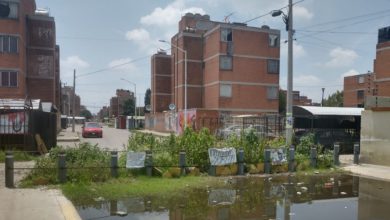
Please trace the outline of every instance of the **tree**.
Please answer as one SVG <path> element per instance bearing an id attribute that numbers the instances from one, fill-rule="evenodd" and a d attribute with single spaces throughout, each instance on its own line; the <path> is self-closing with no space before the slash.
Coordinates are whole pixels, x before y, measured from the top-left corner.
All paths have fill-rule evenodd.
<path id="1" fill-rule="evenodd" d="M 151 104 L 151 90 L 152 89 L 148 88 L 145 93 L 144 103 L 145 105 L 146 106 Z M 146 112 L 150 112 L 145 109 L 144 110 Z"/>
<path id="2" fill-rule="evenodd" d="M 123 114 L 128 116 L 130 115 L 134 115 L 134 99 L 129 99 L 125 101 L 123 107 Z"/>
<path id="3" fill-rule="evenodd" d="M 81 109 L 80 116 L 84 117 L 88 120 L 92 118 L 92 115 L 90 111 L 86 109 L 83 109 L 82 111 Z"/>
<path id="4" fill-rule="evenodd" d="M 336 107 L 342 107 L 343 105 L 343 91 L 337 91 L 331 95 L 329 95 L 327 99 L 324 99 L 323 106 Z"/>

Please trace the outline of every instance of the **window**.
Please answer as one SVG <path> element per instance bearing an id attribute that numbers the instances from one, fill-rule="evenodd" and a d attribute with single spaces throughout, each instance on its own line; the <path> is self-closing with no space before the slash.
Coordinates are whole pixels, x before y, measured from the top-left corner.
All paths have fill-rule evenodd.
<path id="1" fill-rule="evenodd" d="M 279 60 L 276 60 L 271 59 L 267 60 L 267 63 L 268 73 L 277 74 L 279 74 Z"/>
<path id="2" fill-rule="evenodd" d="M 232 70 L 232 57 L 230 56 L 220 56 L 220 69 L 223 70 Z"/>
<path id="3" fill-rule="evenodd" d="M 220 84 L 220 97 L 231 97 L 232 95 L 232 85 L 230 84 Z"/>
<path id="4" fill-rule="evenodd" d="M 279 47 L 279 37 L 278 35 L 270 34 L 269 35 L 269 46 L 272 47 Z"/>
<path id="5" fill-rule="evenodd" d="M 278 87 L 267 87 L 267 99 L 273 99 L 271 100 L 278 99 Z"/>
<path id="6" fill-rule="evenodd" d="M 16 36 L 12 36 L 0 35 L 0 52 L 5 53 L 18 53 L 18 37 Z"/>
<path id="7" fill-rule="evenodd" d="M 232 41 L 232 30 L 230 29 L 221 29 L 221 41 L 228 42 Z"/>
<path id="8" fill-rule="evenodd" d="M 358 79 L 358 83 L 360 84 L 364 83 L 365 79 L 364 76 L 359 76 Z"/>
<path id="9" fill-rule="evenodd" d="M 18 18 L 18 3 L 6 1 L 0 1 L 0 19 L 9 18 L 15 19 Z"/>
<path id="10" fill-rule="evenodd" d="M 1 77 L 0 79 L 1 83 L 1 87 L 17 87 L 17 72 L 11 71 L 3 71 L 1 72 Z"/>
<path id="11" fill-rule="evenodd" d="M 357 93 L 357 98 L 359 99 L 363 99 L 364 97 L 364 90 L 358 90 Z"/>

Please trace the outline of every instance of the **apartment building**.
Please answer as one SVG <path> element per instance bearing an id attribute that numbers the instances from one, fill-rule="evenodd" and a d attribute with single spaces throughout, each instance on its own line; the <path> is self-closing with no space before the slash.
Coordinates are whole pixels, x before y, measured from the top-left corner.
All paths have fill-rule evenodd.
<path id="1" fill-rule="evenodd" d="M 0 95 L 2 98 L 23 99 L 39 99 L 44 102 L 50 102 L 59 107 L 60 105 L 60 93 L 59 52 L 59 48 L 56 44 L 55 23 L 54 18 L 49 16 L 47 11 L 36 9 L 36 4 L 34 0 L 0 0 L 0 80 Z"/>
<path id="2" fill-rule="evenodd" d="M 73 115 L 73 87 L 69 86 L 63 86 L 61 90 L 61 112 L 62 114 L 70 116 Z M 80 116 L 81 109 L 80 96 L 79 97 L 76 93 L 75 96 L 75 116 Z"/>
<path id="3" fill-rule="evenodd" d="M 151 103 L 155 103 L 151 105 L 151 113 L 162 112 L 168 110 L 168 106 L 172 103 L 172 94 L 171 81 L 172 81 L 171 62 L 172 60 L 170 55 L 169 55 L 164 51 L 159 51 L 158 53 L 153 55 L 151 59 L 151 87 L 154 88 L 151 92 Z"/>
<path id="4" fill-rule="evenodd" d="M 170 102 L 176 105 L 177 111 L 185 110 L 185 99 L 187 99 L 187 109 L 200 109 L 204 111 L 216 111 L 221 115 L 254 114 L 277 113 L 278 109 L 280 43 L 280 31 L 265 26 L 259 27 L 252 27 L 242 23 L 227 23 L 211 21 L 209 15 L 204 15 L 188 13 L 180 19 L 178 33 L 171 38 L 171 63 L 166 62 L 156 65 L 152 69 L 152 106 L 156 112 L 168 110 L 167 99 L 156 95 L 164 88 L 164 95 L 171 97 Z M 157 54 L 152 57 L 152 61 L 157 61 L 161 55 Z M 164 73 L 165 80 L 161 80 L 161 73 Z M 167 79 L 171 78 L 170 86 Z M 164 59 L 170 59 L 165 54 Z M 187 82 L 184 78 L 187 72 Z M 169 68 L 169 64 L 171 72 L 167 74 Z M 184 94 L 187 87 L 187 95 Z"/>
<path id="5" fill-rule="evenodd" d="M 390 96 L 390 29 L 390 25 L 389 27 L 385 27 L 378 30 L 378 42 L 376 46 L 376 57 L 373 64 L 373 72 L 370 72 L 353 76 L 349 76 L 344 78 L 344 106 L 347 107 L 364 107 L 364 101 L 367 96 Z"/>
<path id="6" fill-rule="evenodd" d="M 114 117 L 125 114 L 124 113 L 124 110 L 125 102 L 132 99 L 133 101 L 135 97 L 133 92 L 131 92 L 128 90 L 121 89 L 117 89 L 116 92 L 116 96 L 112 97 L 110 100 L 109 117 Z"/>

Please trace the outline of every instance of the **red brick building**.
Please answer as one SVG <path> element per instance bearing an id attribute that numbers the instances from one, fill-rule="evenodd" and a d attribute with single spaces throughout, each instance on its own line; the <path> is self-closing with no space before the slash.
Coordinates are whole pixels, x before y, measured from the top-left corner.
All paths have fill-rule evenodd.
<path id="1" fill-rule="evenodd" d="M 0 97 L 4 98 L 39 99 L 44 102 L 50 102 L 59 107 L 60 105 L 60 88 L 59 57 L 59 48 L 56 44 L 55 24 L 54 18 L 49 16 L 48 11 L 36 11 L 36 5 L 34 0 L 18 0 L 8 1 L 0 0 L 0 64 Z"/>
<path id="2" fill-rule="evenodd" d="M 125 102 L 131 99 L 135 100 L 134 99 L 134 93 L 129 91 L 130 90 L 118 89 L 116 91 L 116 96 L 111 98 L 110 100 L 109 117 L 115 117 L 113 116 L 123 115 Z"/>
<path id="3" fill-rule="evenodd" d="M 363 107 L 366 96 L 390 96 L 390 31 L 390 27 L 386 27 L 379 29 L 378 34 L 378 42 L 376 46 L 376 58 L 374 61 L 374 71 L 369 73 L 352 76 L 344 77 L 344 107 L 352 107 L 354 106 Z"/>
<path id="4" fill-rule="evenodd" d="M 280 36 L 280 30 L 271 29 L 267 26 L 260 27 L 251 27 L 241 23 L 224 23 L 211 21 L 209 15 L 202 15 L 188 13 L 180 19 L 178 33 L 171 40 L 171 56 L 156 54 L 152 57 L 152 104 L 152 109 L 156 112 L 167 110 L 169 103 L 174 103 L 179 111 L 184 110 L 185 88 L 185 60 L 184 53 L 178 47 L 187 51 L 187 109 L 199 109 L 219 112 L 224 115 L 278 113 L 279 67 L 280 50 L 279 46 Z M 171 100 L 166 99 L 170 93 Z M 170 86 L 168 81 L 170 77 Z"/>
<path id="5" fill-rule="evenodd" d="M 171 62 L 172 60 L 170 55 L 167 55 L 166 52 L 160 51 L 158 53 L 153 55 L 151 59 L 151 73 L 152 71 L 151 80 L 151 86 L 154 90 L 151 90 L 151 103 L 155 103 L 151 105 L 151 113 L 162 112 L 168 109 L 169 104 L 171 103 L 172 96 L 171 79 L 172 81 Z"/>

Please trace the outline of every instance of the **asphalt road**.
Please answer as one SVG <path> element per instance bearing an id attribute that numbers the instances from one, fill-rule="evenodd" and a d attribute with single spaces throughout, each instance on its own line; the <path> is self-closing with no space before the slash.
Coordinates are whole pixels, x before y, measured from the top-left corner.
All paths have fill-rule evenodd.
<path id="1" fill-rule="evenodd" d="M 81 125 L 76 125 L 75 130 L 80 138 L 80 142 L 88 142 L 92 144 L 96 144 L 103 149 L 114 150 L 124 150 L 127 148 L 129 136 L 131 135 L 131 132 L 126 129 L 118 129 L 112 128 L 105 126 L 103 128 L 103 138 L 83 138 L 81 134 L 82 128 L 81 130 Z M 79 142 L 62 142 L 57 144 L 60 144 L 58 145 L 73 147 L 79 144 Z M 68 128 L 69 132 L 70 133 L 71 128 Z"/>

